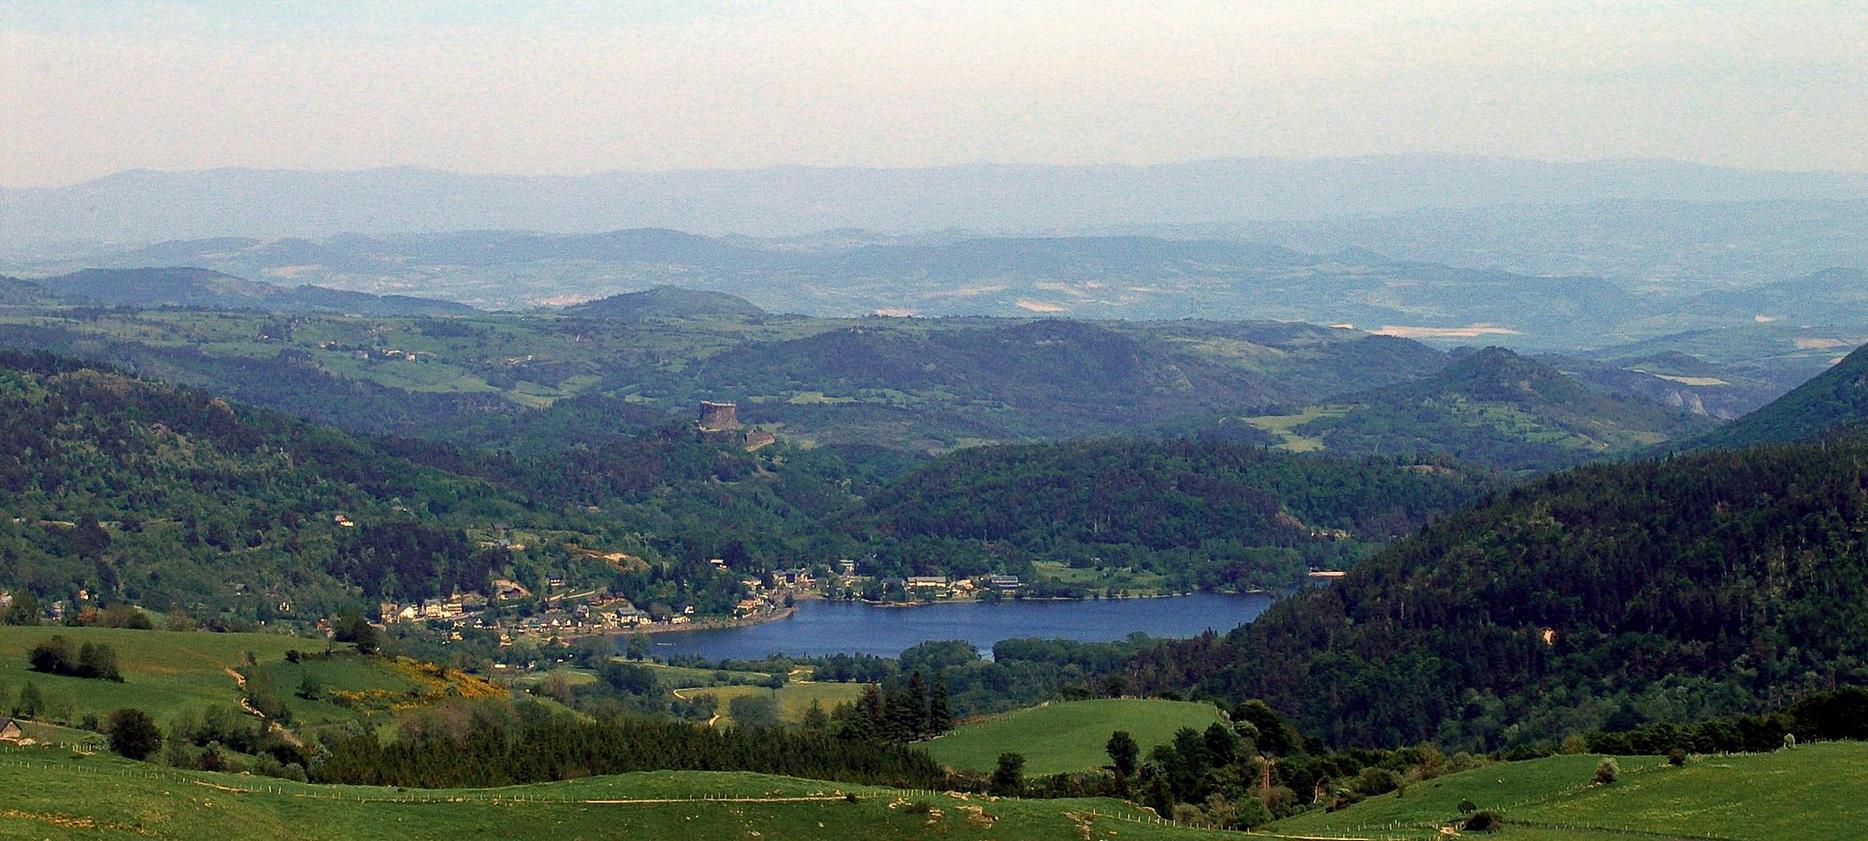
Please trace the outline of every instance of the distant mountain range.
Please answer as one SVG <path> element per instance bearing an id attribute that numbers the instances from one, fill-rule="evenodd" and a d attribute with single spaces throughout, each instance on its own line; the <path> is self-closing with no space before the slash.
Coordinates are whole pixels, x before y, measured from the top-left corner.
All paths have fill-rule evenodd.
<path id="1" fill-rule="evenodd" d="M 1596 348 L 1697 331 L 1739 328 L 1770 334 L 1781 346 L 1746 358 L 1785 359 L 1795 370 L 1785 387 L 1814 373 L 1801 358 L 1828 360 L 1822 349 L 1857 345 L 1868 322 L 1868 280 L 1860 268 L 1837 267 L 1741 288 L 1708 283 L 1658 284 L 1582 276 L 1541 276 L 1391 258 L 1361 247 L 1316 254 L 1265 244 L 1136 236 L 1056 237 L 986 237 L 960 232 L 903 237 L 849 230 L 791 239 L 708 237 L 661 228 L 566 235 L 489 231 L 376 237 L 344 234 L 319 240 L 228 238 L 170 242 L 72 261 L 53 260 L 14 267 L 17 275 L 44 275 L 97 267 L 196 266 L 244 278 L 387 295 L 446 299 L 485 308 L 557 306 L 662 286 L 738 296 L 765 310 L 824 316 L 897 315 L 1062 316 L 1083 319 L 1211 318 L 1341 324 L 1413 338 L 1557 351 Z"/>
<path id="2" fill-rule="evenodd" d="M 477 312 L 474 308 L 458 303 L 398 295 L 377 295 L 305 285 L 287 287 L 241 278 L 211 269 L 175 268 L 90 269 L 31 281 L 0 277 L 0 305 L 92 304 L 146 308 L 170 306 L 215 309 L 252 309 L 281 312 L 325 312 L 377 316 L 417 316 L 460 315 Z"/>
<path id="3" fill-rule="evenodd" d="M 897 232 L 960 228 L 1027 233 L 1148 225 L 1207 225 L 1526 204 L 1568 205 L 1611 200 L 1758 201 L 1868 198 L 1868 175 L 1760 172 L 1654 160 L 1561 162 L 1428 154 L 1305 160 L 1250 158 L 1139 166 L 980 164 L 917 169 L 787 167 L 733 171 L 610 172 L 583 176 L 473 175 L 409 168 L 337 172 L 237 169 L 178 172 L 130 171 L 67 187 L 0 190 L 0 248 L 9 251 L 82 241 L 130 244 L 216 236 L 319 237 L 348 232 L 427 232 L 501 228 L 572 233 L 646 227 L 777 237 L 852 226 Z"/>

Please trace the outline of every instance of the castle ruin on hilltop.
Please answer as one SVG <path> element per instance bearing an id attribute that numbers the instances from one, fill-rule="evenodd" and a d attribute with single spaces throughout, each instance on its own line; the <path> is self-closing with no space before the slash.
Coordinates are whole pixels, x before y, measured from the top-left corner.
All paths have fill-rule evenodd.
<path id="1" fill-rule="evenodd" d="M 701 401 L 698 425 L 701 432 L 727 432 L 741 429 L 742 425 L 738 419 L 736 402 L 725 402 Z"/>
<path id="2" fill-rule="evenodd" d="M 719 443 L 738 444 L 748 451 L 754 451 L 777 442 L 772 432 L 762 430 L 745 430 L 737 415 L 737 404 L 732 402 L 701 401 L 699 417 L 696 426 L 701 440 Z"/>

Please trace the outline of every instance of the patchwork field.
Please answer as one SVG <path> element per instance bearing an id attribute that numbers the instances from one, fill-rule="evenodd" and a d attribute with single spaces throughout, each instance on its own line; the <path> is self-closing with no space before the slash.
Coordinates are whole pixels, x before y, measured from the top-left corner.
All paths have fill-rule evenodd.
<path id="1" fill-rule="evenodd" d="M 1440 838 L 1440 828 L 1456 820 L 1460 800 L 1502 814 L 1506 827 L 1494 837 L 1505 839 L 1611 838 L 1810 839 L 1861 839 L 1868 824 L 1868 743 L 1821 743 L 1773 753 L 1692 757 L 1684 767 L 1670 767 L 1663 756 L 1619 756 L 1622 778 L 1609 786 L 1592 783 L 1599 756 L 1575 755 L 1493 765 L 1411 786 L 1403 793 L 1379 796 L 1334 813 L 1312 812 L 1271 825 L 1271 832 L 1318 837 Z"/>
<path id="2" fill-rule="evenodd" d="M 1221 711 L 1209 704 L 1149 699 L 1100 699 L 1049 704 L 1025 709 L 963 725 L 952 732 L 922 744 L 935 759 L 957 769 L 991 770 L 1001 752 L 1016 752 L 1025 756 L 1028 776 L 1094 769 L 1109 763 L 1105 746 L 1112 731 L 1127 730 L 1140 746 L 1143 756 L 1155 746 L 1171 741 L 1176 731 L 1185 726 L 1204 731 L 1210 724 L 1224 720 Z"/>
<path id="3" fill-rule="evenodd" d="M 1223 838 L 1227 835 L 1155 824 L 1140 810 L 1110 799 L 1016 801 L 846 785 L 744 773 L 654 772 L 500 789 L 422 791 L 358 787 L 328 787 L 235 775 L 175 771 L 100 755 L 78 758 L 64 750 L 0 749 L 0 787 L 9 793 L 0 807 L 0 838 L 159 838 L 254 837 L 284 839 L 452 839 L 479 837 L 522 839 L 634 838 L 753 839 L 836 838 L 865 839 L 1019 839 L 1023 841 L 1167 841 Z"/>

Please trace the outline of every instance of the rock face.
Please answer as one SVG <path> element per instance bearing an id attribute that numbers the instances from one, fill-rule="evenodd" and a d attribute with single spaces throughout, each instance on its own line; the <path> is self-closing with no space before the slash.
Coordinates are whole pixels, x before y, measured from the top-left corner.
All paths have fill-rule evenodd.
<path id="1" fill-rule="evenodd" d="M 704 432 L 713 432 L 737 430 L 741 428 L 741 424 L 737 417 L 737 408 L 735 403 L 702 401 L 700 407 L 699 428 Z"/>

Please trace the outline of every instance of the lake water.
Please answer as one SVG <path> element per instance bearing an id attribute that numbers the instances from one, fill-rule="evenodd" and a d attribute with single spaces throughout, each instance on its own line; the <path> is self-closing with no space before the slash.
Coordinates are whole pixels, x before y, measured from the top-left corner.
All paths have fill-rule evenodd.
<path id="1" fill-rule="evenodd" d="M 1002 639 L 1038 637 L 1093 641 L 1114 641 L 1139 631 L 1154 637 L 1191 637 L 1211 628 L 1223 633 L 1258 617 L 1273 601 L 1266 595 L 1195 594 L 1167 598 L 1115 600 L 970 602 L 887 609 L 858 603 L 812 600 L 800 602 L 791 618 L 750 626 L 651 635 L 655 658 L 696 655 L 709 660 L 754 659 L 769 655 L 820 656 L 839 653 L 893 656 L 924 641 L 964 639 L 985 651 Z"/>

